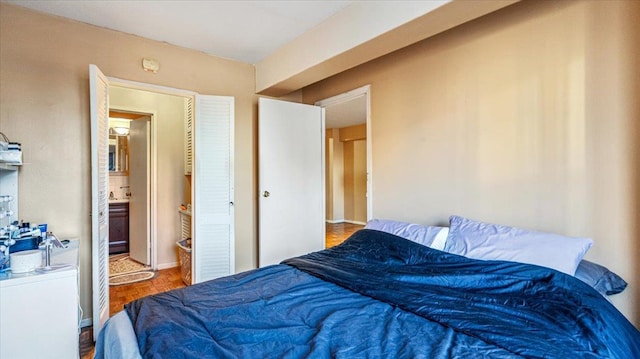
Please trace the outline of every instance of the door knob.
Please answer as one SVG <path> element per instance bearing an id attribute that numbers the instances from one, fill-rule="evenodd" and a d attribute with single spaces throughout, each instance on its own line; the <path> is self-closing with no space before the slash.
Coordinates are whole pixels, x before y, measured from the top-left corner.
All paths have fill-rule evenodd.
<path id="1" fill-rule="evenodd" d="M 270 192 L 268 191 L 264 191 L 263 193 L 263 197 L 265 197 L 265 198 L 270 196 Z"/>

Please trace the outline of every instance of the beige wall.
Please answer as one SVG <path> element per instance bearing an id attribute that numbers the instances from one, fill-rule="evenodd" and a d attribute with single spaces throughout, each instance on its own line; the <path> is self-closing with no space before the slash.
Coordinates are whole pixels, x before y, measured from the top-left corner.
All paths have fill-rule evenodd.
<path id="1" fill-rule="evenodd" d="M 366 165 L 366 160 L 367 156 L 366 151 L 366 140 L 357 140 L 355 141 L 351 141 L 353 144 L 353 199 L 353 216 L 351 217 L 353 222 L 364 224 L 367 220 L 367 208 L 366 187 L 367 183 L 366 174 L 367 170 Z"/>
<path id="2" fill-rule="evenodd" d="M 326 194 L 325 198 L 326 202 L 326 220 L 330 222 L 340 222 L 344 220 L 344 184 L 343 179 L 344 175 L 343 154 L 343 144 L 339 141 L 340 130 L 336 128 L 331 129 L 327 129 L 325 135 L 325 180 Z"/>
<path id="3" fill-rule="evenodd" d="M 157 262 L 159 268 L 168 268 L 178 264 L 175 242 L 180 238 L 181 229 L 177 210 L 183 202 L 184 194 L 184 136 L 184 97 L 170 95 L 120 87 L 111 86 L 109 90 L 110 109 L 137 109 L 137 111 L 155 113 L 156 117 L 152 118 L 155 127 L 157 143 L 157 182 L 156 186 L 157 196 Z"/>
<path id="4" fill-rule="evenodd" d="M 345 222 L 366 223 L 367 218 L 366 187 L 366 124 L 348 127 L 327 129 L 325 134 L 326 188 L 326 220 L 330 222 Z"/>
<path id="5" fill-rule="evenodd" d="M 80 288 L 83 317 L 90 318 L 92 314 L 91 293 L 91 234 L 89 213 L 91 209 L 89 90 L 88 64 L 96 64 L 107 76 L 189 90 L 204 94 L 235 96 L 235 194 L 236 272 L 254 268 L 256 263 L 256 201 L 255 156 L 257 101 L 253 66 L 219 58 L 170 45 L 34 12 L 0 2 L 0 130 L 22 145 L 25 165 L 20 169 L 20 217 L 31 222 L 48 223 L 50 229 L 63 238 L 78 238 L 81 242 Z M 144 72 L 141 67 L 142 57 L 156 58 L 160 63 L 160 71 L 156 74 Z M 177 203 L 170 203 L 174 210 Z"/>
<path id="6" fill-rule="evenodd" d="M 366 206 L 366 140 L 351 140 L 343 142 L 344 156 L 344 218 L 347 222 L 351 222 L 365 224 L 367 219 Z"/>
<path id="7" fill-rule="evenodd" d="M 639 66 L 640 2 L 614 1 L 555 1 L 519 3 L 303 89 L 303 101 L 308 104 L 370 83 L 373 157 L 373 216 L 432 224 L 446 222 L 452 213 L 476 219 L 571 235 L 592 237 L 595 243 L 586 257 L 608 266 L 630 282 L 626 292 L 611 298 L 616 306 L 638 326 L 640 322 L 640 240 L 640 149 Z"/>
<path id="8" fill-rule="evenodd" d="M 339 137 L 343 147 L 344 177 L 343 181 L 344 185 L 344 218 L 347 222 L 364 224 L 367 220 L 367 200 L 366 196 L 367 186 L 366 171 L 367 173 L 366 132 L 366 124 L 362 124 L 341 128 L 339 130 Z"/>
<path id="9" fill-rule="evenodd" d="M 346 127 L 340 128 L 339 133 L 340 141 L 350 141 L 366 139 L 366 124 L 360 124 L 362 125 L 357 125 Z"/>

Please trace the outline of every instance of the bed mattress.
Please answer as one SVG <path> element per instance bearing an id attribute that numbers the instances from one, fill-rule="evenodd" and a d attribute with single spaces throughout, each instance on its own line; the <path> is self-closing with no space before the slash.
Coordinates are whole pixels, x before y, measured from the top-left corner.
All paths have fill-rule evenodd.
<path id="1" fill-rule="evenodd" d="M 396 358 L 462 358 L 475 357 L 510 358 L 517 357 L 628 358 L 640 352 L 640 333 L 605 299 L 591 287 L 573 277 L 551 269 L 515 262 L 474 260 L 422 246 L 384 232 L 362 229 L 340 246 L 288 260 L 279 265 L 271 266 L 148 297 L 128 304 L 126 308 L 127 330 L 111 330 L 124 325 L 119 321 L 111 319 L 100 335 L 103 341 L 96 350 L 96 358 L 111 357 L 110 348 L 114 347 L 116 357 L 175 358 L 233 358 L 244 357 L 327 358 L 383 357 Z M 129 332 L 127 343 L 136 342 L 138 351 L 119 348 L 120 335 L 111 331 Z"/>

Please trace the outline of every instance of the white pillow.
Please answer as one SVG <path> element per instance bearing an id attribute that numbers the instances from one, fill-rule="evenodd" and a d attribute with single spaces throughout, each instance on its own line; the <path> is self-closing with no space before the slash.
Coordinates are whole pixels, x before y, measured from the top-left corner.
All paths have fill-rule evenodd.
<path id="1" fill-rule="evenodd" d="M 579 263 L 593 243 L 592 239 L 586 238 L 569 237 L 556 234 L 532 231 L 500 225 L 478 222 L 458 216 L 451 216 L 449 234 L 446 242 L 445 251 L 471 258 L 486 260 L 502 260 L 533 264 L 551 268 L 573 276 Z"/>
<path id="2" fill-rule="evenodd" d="M 438 233 L 435 237 L 431 245 L 431 248 L 437 249 L 443 251 L 445 247 L 449 232 L 449 227 L 441 227 L 440 231 Z"/>
<path id="3" fill-rule="evenodd" d="M 366 223 L 365 229 L 370 229 L 377 230 L 393 234 L 404 238 L 422 245 L 432 247 L 443 251 L 449 228 L 436 226 L 426 226 L 419 224 L 396 221 L 392 220 L 378 219 L 372 219 Z"/>

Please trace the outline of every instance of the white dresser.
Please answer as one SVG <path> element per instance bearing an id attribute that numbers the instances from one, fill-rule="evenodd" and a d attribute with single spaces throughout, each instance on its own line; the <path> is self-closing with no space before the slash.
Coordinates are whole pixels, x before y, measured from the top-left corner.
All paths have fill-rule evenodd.
<path id="1" fill-rule="evenodd" d="M 79 323 L 78 254 L 78 240 L 72 240 L 66 249 L 53 248 L 51 264 L 71 264 L 69 267 L 44 273 L 33 272 L 22 274 L 13 274 L 9 271 L 0 274 L 0 359 L 57 358 L 79 358 Z"/>

